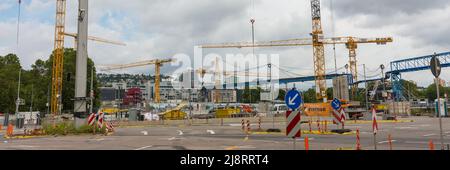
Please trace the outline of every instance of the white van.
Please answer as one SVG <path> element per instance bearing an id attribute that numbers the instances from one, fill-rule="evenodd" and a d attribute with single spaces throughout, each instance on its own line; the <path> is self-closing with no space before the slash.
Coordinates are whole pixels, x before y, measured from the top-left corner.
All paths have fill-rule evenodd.
<path id="1" fill-rule="evenodd" d="M 275 104 L 272 110 L 272 114 L 279 115 L 281 114 L 284 115 L 288 109 L 286 105 L 284 104 Z"/>

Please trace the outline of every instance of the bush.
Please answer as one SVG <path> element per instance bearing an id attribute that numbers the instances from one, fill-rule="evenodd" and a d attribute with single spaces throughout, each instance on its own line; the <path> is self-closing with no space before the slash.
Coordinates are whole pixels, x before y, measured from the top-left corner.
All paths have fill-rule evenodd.
<path id="1" fill-rule="evenodd" d="M 55 125 L 51 124 L 44 124 L 43 127 L 44 133 L 48 135 L 61 135 L 76 134 L 74 135 L 83 134 L 87 134 L 92 133 L 94 132 L 94 128 L 97 133 L 101 132 L 105 132 L 106 128 L 104 127 L 101 129 L 95 126 L 95 127 L 90 126 L 88 125 L 84 125 L 78 128 L 75 128 L 74 124 L 71 122 L 62 122 L 64 123 L 59 123 Z"/>

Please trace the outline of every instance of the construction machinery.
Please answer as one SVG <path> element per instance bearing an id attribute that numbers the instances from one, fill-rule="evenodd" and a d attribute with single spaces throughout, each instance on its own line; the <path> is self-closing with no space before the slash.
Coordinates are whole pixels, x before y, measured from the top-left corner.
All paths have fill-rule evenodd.
<path id="1" fill-rule="evenodd" d="M 187 102 L 182 102 L 176 107 L 172 109 L 168 109 L 167 111 L 157 114 L 163 119 L 168 120 L 180 120 L 184 119 L 187 115 L 187 113 L 183 112 L 182 109 L 187 106 L 188 106 Z"/>
<path id="2" fill-rule="evenodd" d="M 55 115 L 61 112 L 61 107 L 62 90 L 63 74 L 63 64 L 64 46 L 64 42 L 65 22 L 66 4 L 66 0 L 57 0 L 56 5 L 56 14 L 55 33 L 54 52 L 54 56 L 52 66 L 52 88 L 51 93 L 52 91 L 51 100 L 51 113 Z"/>
<path id="3" fill-rule="evenodd" d="M 75 37 L 74 49 L 76 49 L 78 39 L 78 35 L 73 33 L 66 33 L 65 30 L 66 3 L 66 0 L 57 0 L 56 5 L 56 16 L 55 29 L 54 54 L 52 66 L 52 73 L 51 104 L 50 102 L 51 109 L 51 113 L 54 115 L 60 114 L 62 108 L 61 106 L 63 82 L 63 70 L 64 48 L 64 40 L 65 36 Z M 101 38 L 89 36 L 88 39 L 94 41 L 112 44 L 125 46 L 126 44 L 120 42 L 108 40 Z"/>
<path id="4" fill-rule="evenodd" d="M 301 46 L 313 46 L 314 71 L 316 88 L 316 95 L 317 99 L 326 101 L 327 96 L 326 95 L 325 63 L 324 50 L 324 45 L 345 44 L 349 52 L 349 57 L 350 69 L 356 83 L 357 80 L 357 73 L 356 54 L 357 44 L 366 43 L 373 43 L 379 45 L 383 45 L 389 42 L 393 42 L 392 37 L 376 38 L 359 38 L 350 36 L 346 37 L 340 37 L 324 38 L 321 23 L 320 4 L 320 0 L 311 0 L 312 24 L 312 31 L 311 36 L 313 38 L 280 40 L 276 41 L 256 42 L 247 42 L 227 43 L 211 44 L 201 45 L 201 48 L 242 48 L 265 47 L 278 47 Z"/>
<path id="5" fill-rule="evenodd" d="M 170 59 L 153 59 L 155 60 L 150 60 L 138 62 L 127 64 L 106 65 L 100 66 L 100 68 L 101 71 L 105 71 L 118 70 L 128 68 L 138 67 L 150 65 L 155 65 L 155 91 L 154 102 L 156 103 L 160 103 L 160 69 L 163 64 L 166 63 L 174 62 L 176 60 Z"/>
<path id="6" fill-rule="evenodd" d="M 115 45 L 126 46 L 126 44 L 121 42 L 109 40 L 97 37 L 92 36 L 88 36 L 88 40 L 99 42 L 111 44 Z M 69 33 L 63 32 L 64 33 L 60 33 L 66 36 L 73 37 L 74 39 L 74 49 L 78 48 L 77 47 L 77 41 L 78 39 L 77 34 L 73 33 Z"/>

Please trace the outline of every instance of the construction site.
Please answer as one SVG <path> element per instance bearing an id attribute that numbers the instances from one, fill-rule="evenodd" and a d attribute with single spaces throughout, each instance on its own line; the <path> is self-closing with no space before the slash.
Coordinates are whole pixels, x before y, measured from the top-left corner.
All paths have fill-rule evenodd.
<path id="1" fill-rule="evenodd" d="M 148 2 L 148 6 L 157 6 L 143 10 L 143 5 L 124 5 L 124 10 L 120 10 L 121 2 L 105 2 L 53 0 L 43 5 L 53 13 L 43 15 L 45 23 L 52 23 L 52 49 L 45 49 L 52 54 L 35 62 L 23 57 L 31 50 L 31 45 L 22 45 L 29 29 L 30 9 L 41 2 L 21 0 L 0 11 L 17 18 L 14 41 L 8 42 L 12 47 L 0 45 L 0 78 L 13 84 L 0 84 L 7 92 L 0 94 L 0 150 L 192 150 L 430 150 L 450 150 L 450 126 L 448 96 L 450 92 L 450 49 L 443 47 L 449 43 L 418 48 L 414 37 L 401 30 L 389 31 L 392 25 L 371 25 L 370 18 L 376 16 L 383 19 L 374 20 L 395 24 L 395 20 L 377 13 L 359 14 L 357 8 L 342 9 L 346 2 L 327 0 L 315 0 L 276 2 L 270 1 L 220 2 L 216 5 L 206 0 L 193 0 L 193 5 L 214 14 L 196 13 L 194 8 L 184 11 L 189 2 L 169 4 Z M 149 33 L 120 33 L 140 30 L 137 25 L 150 21 Z M 152 19 L 144 20 L 126 18 L 135 13 L 148 12 Z M 13 56 L 33 66 L 11 65 Z M 161 39 L 158 30 L 171 36 L 167 41 Z M 208 37 L 185 41 L 187 37 L 203 36 Z M 146 48 L 139 42 L 152 39 Z M 190 25 L 176 24 L 169 26 L 168 22 L 182 22 Z M 160 9 L 150 12 L 153 8 L 175 8 L 165 11 Z M 172 10 L 183 11 L 171 17 Z M 104 23 L 110 24 L 108 29 L 101 28 Z M 232 14 L 221 17 L 228 9 Z M 113 9 L 100 8 L 102 4 Z M 189 50 L 173 51 L 183 47 Z M 225 27 L 217 24 L 229 22 Z M 34 55 L 47 55 L 34 51 Z M 187 32 L 172 32 L 179 29 Z M 99 15 L 104 9 L 107 14 Z"/>

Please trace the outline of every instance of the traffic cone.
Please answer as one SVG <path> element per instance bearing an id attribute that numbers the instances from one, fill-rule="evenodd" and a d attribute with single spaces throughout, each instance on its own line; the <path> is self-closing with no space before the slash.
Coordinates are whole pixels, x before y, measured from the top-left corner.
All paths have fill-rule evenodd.
<path id="1" fill-rule="evenodd" d="M 429 143 L 429 148 L 430 150 L 434 150 L 434 145 L 432 140 L 430 140 Z"/>
<path id="2" fill-rule="evenodd" d="M 9 124 L 7 130 L 7 136 L 12 136 L 13 132 L 13 128 L 12 124 Z"/>
<path id="3" fill-rule="evenodd" d="M 356 150 L 361 150 L 360 142 L 359 129 L 357 129 L 356 134 Z"/>
<path id="4" fill-rule="evenodd" d="M 309 149 L 309 140 L 308 136 L 305 136 L 304 143 L 305 141 L 305 150 L 308 151 Z"/>

